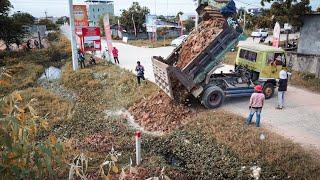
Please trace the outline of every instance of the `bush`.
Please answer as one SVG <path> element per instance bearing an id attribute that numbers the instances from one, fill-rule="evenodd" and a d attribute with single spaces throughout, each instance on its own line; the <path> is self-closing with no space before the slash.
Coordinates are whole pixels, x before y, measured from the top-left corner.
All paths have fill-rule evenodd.
<path id="1" fill-rule="evenodd" d="M 15 92 L 5 98 L 5 99 L 2 103 L 0 117 L 2 117 L 0 123 L 0 133 L 1 131 L 0 142 L 1 147 L 0 156 L 0 171 L 3 179 L 45 179 L 49 177 L 52 179 L 57 177 L 56 170 L 63 165 L 61 159 L 62 159 L 63 145 L 57 141 L 57 140 L 54 136 L 50 136 L 47 140 L 42 142 L 36 141 L 36 136 L 38 131 L 44 128 L 45 130 L 48 126 L 48 121 L 38 116 L 36 112 L 30 104 L 33 100 L 27 103 L 25 103 L 19 93 Z"/>

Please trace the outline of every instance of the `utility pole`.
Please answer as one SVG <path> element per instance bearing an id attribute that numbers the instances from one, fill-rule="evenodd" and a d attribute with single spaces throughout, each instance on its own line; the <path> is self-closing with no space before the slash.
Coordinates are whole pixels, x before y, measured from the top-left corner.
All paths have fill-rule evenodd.
<path id="1" fill-rule="evenodd" d="M 245 33 L 246 25 L 246 11 L 245 8 L 243 14 L 244 12 L 244 25 L 243 30 Z"/>
<path id="2" fill-rule="evenodd" d="M 48 16 L 47 15 L 48 12 L 46 10 L 44 11 L 45 15 L 46 20 Z"/>
<path id="3" fill-rule="evenodd" d="M 78 70 L 77 50 L 77 46 L 75 34 L 74 16 L 73 11 L 73 0 L 69 0 L 69 6 L 70 20 L 70 24 L 71 38 L 72 54 L 72 59 L 73 69 L 74 71 Z"/>

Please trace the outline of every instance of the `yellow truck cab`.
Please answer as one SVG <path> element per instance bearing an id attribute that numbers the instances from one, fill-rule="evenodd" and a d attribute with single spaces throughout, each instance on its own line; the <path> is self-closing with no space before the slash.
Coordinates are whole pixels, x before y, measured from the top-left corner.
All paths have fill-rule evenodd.
<path id="1" fill-rule="evenodd" d="M 285 52 L 282 48 L 278 48 L 270 46 L 259 44 L 241 44 L 243 45 L 238 45 L 238 51 L 236 61 L 236 66 L 242 66 L 254 72 L 255 72 L 255 77 L 261 79 L 278 79 L 279 73 L 284 65 L 285 67 L 286 65 L 286 57 Z"/>

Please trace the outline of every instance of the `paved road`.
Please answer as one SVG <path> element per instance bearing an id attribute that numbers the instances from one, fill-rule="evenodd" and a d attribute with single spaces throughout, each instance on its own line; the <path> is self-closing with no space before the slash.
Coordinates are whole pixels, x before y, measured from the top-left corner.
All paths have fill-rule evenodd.
<path id="1" fill-rule="evenodd" d="M 295 87 L 289 86 L 286 96 L 286 108 L 280 111 L 275 109 L 276 103 L 276 93 L 274 98 L 266 101 L 266 104 L 263 110 L 262 119 L 262 126 L 266 127 L 292 140 L 305 146 L 311 146 L 317 148 L 320 152 L 320 95 Z M 141 61 L 146 70 L 146 77 L 152 81 L 154 81 L 153 73 L 152 69 L 151 56 L 157 56 L 159 55 L 165 57 L 171 53 L 174 48 L 173 47 L 153 48 L 145 48 L 137 47 L 120 43 L 113 43 L 119 50 L 119 54 L 120 66 L 129 70 L 134 71 L 137 60 Z M 247 116 L 248 110 L 248 98 L 236 98 L 227 100 L 226 101 L 222 108 L 245 117 Z M 226 66 L 225 70 L 232 68 L 232 66 Z M 105 47 L 105 42 L 103 42 L 103 47 Z"/>

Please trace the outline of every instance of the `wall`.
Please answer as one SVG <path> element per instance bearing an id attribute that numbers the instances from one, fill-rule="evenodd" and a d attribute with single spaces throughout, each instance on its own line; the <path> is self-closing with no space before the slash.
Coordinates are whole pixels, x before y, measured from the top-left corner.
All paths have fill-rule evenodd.
<path id="1" fill-rule="evenodd" d="M 298 45 L 298 53 L 305 54 L 313 54 L 320 55 L 320 14 L 312 14 L 314 15 L 310 15 L 304 16 L 303 21 L 304 24 L 302 28 L 301 29 L 301 33 Z"/>
<path id="2" fill-rule="evenodd" d="M 296 53 L 287 53 L 287 56 L 289 60 L 289 65 L 293 67 L 291 68 L 296 71 L 302 72 L 306 72 L 314 74 L 318 78 L 320 78 L 320 55 L 312 55 Z"/>

